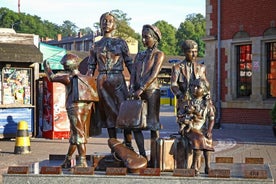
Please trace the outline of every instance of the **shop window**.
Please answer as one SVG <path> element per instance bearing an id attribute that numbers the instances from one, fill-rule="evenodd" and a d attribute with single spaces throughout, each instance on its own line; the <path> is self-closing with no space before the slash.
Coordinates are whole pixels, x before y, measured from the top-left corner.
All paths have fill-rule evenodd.
<path id="1" fill-rule="evenodd" d="M 66 50 L 72 50 L 71 47 L 71 43 L 67 43 L 66 46 Z"/>
<path id="2" fill-rule="evenodd" d="M 31 100 L 31 69 L 29 68 L 21 68 L 7 67 L 3 67 L 1 73 L 1 78 L 0 82 L 2 90 L 0 90 L 2 93 L 0 96 L 0 104 L 6 105 L 11 104 L 24 105 L 22 104 L 28 105 L 32 103 Z"/>
<path id="3" fill-rule="evenodd" d="M 85 44 L 84 47 L 84 51 L 89 51 L 89 50 L 91 46 L 90 47 L 90 42 L 85 41 L 87 42 L 83 43 Z"/>
<path id="4" fill-rule="evenodd" d="M 252 46 L 250 45 L 238 45 L 240 46 L 236 46 L 237 52 L 237 76 L 237 97 L 248 97 L 251 95 L 252 83 Z"/>
<path id="5" fill-rule="evenodd" d="M 266 43 L 267 65 L 267 97 L 276 97 L 276 42 L 269 42 L 271 43 Z"/>

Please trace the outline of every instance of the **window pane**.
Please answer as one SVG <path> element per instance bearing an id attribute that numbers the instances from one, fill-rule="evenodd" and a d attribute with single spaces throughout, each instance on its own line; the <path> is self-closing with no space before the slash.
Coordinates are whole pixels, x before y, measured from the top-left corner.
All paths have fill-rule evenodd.
<path id="1" fill-rule="evenodd" d="M 237 77 L 237 96 L 240 97 L 248 97 L 251 95 L 251 91 L 252 71 L 252 58 L 251 45 L 239 45 L 241 46 L 237 46 L 237 70 L 238 68 Z"/>
<path id="2" fill-rule="evenodd" d="M 276 42 L 266 43 L 267 53 L 267 88 L 267 96 L 270 97 L 276 97 Z"/>

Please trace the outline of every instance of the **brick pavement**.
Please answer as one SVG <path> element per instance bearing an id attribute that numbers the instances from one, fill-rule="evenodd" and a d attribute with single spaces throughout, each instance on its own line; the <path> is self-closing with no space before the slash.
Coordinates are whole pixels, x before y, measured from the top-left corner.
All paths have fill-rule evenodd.
<path id="1" fill-rule="evenodd" d="M 235 163 L 244 163 L 245 157 L 260 157 L 264 158 L 264 162 L 270 165 L 273 178 L 276 178 L 276 137 L 274 137 L 272 130 L 270 126 L 251 125 L 231 124 L 222 124 L 220 129 L 214 129 L 213 136 L 215 147 L 215 151 L 212 156 L 212 162 L 214 162 L 215 158 L 220 156 L 229 157 L 233 157 Z M 6 173 L 9 166 L 18 165 L 26 165 L 47 160 L 49 159 L 49 154 L 66 154 L 69 144 L 67 139 L 63 140 L 57 139 L 53 140 L 42 138 L 31 138 L 31 153 L 27 154 L 14 154 L 15 140 L 0 140 L 0 173 Z M 160 132 L 160 136 L 164 137 L 176 132 L 178 128 L 175 122 L 173 107 L 169 106 L 162 106 L 161 109 L 160 120 L 163 125 L 163 129 Z M 107 145 L 107 134 L 105 130 L 103 130 L 101 135 L 96 136 L 89 138 L 87 146 L 87 154 L 92 154 L 96 152 L 109 152 L 109 149 Z M 146 149 L 149 150 L 149 132 L 145 130 L 145 145 Z M 118 138 L 122 140 L 122 134 L 118 132 Z M 2 174 L 0 177 L 0 184 L 2 180 Z M 135 143 L 134 145 L 135 149 L 137 150 Z"/>

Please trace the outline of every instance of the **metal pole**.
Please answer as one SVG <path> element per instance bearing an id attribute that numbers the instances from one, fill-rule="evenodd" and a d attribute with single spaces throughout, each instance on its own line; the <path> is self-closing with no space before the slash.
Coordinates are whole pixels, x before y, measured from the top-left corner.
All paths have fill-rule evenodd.
<path id="1" fill-rule="evenodd" d="M 217 37 L 218 41 L 217 50 L 217 85 L 217 110 L 216 127 L 218 128 L 220 127 L 221 109 L 221 31 L 221 0 L 218 0 L 217 15 L 217 22 L 218 20 L 217 27 Z"/>

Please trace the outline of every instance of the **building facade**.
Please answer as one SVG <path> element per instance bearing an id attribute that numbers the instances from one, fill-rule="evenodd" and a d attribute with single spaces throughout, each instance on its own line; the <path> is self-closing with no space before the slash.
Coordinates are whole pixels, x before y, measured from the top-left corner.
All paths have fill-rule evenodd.
<path id="1" fill-rule="evenodd" d="M 276 0 L 237 0 L 233 1 L 219 0 L 206 0 L 206 36 L 204 40 L 206 44 L 205 57 L 205 63 L 208 69 L 207 76 L 211 84 L 212 95 L 217 108 L 217 123 L 233 123 L 270 125 L 272 122 L 270 115 L 270 111 L 276 100 L 276 19 Z"/>
<path id="2" fill-rule="evenodd" d="M 93 43 L 93 42 L 97 41 L 103 37 L 101 36 L 92 34 L 84 35 L 83 36 L 81 32 L 79 32 L 77 36 L 72 36 L 64 37 L 60 34 L 57 35 L 57 40 L 50 40 L 47 38 L 44 40 L 41 41 L 50 45 L 57 46 L 63 48 L 67 50 L 74 51 L 89 52 L 90 49 Z M 132 54 L 136 54 L 138 51 L 138 41 L 130 37 L 129 37 L 126 41 L 128 45 L 130 53 Z"/>
<path id="3" fill-rule="evenodd" d="M 94 40 L 94 34 L 82 35 L 82 34 L 80 31 L 77 36 L 71 36 L 65 37 L 63 38 L 61 34 L 58 34 L 57 36 L 57 40 L 50 40 L 47 38 L 44 40 L 41 41 L 47 44 L 57 46 L 63 48 L 67 50 L 84 51 L 89 51 L 89 50 L 91 47 Z"/>

